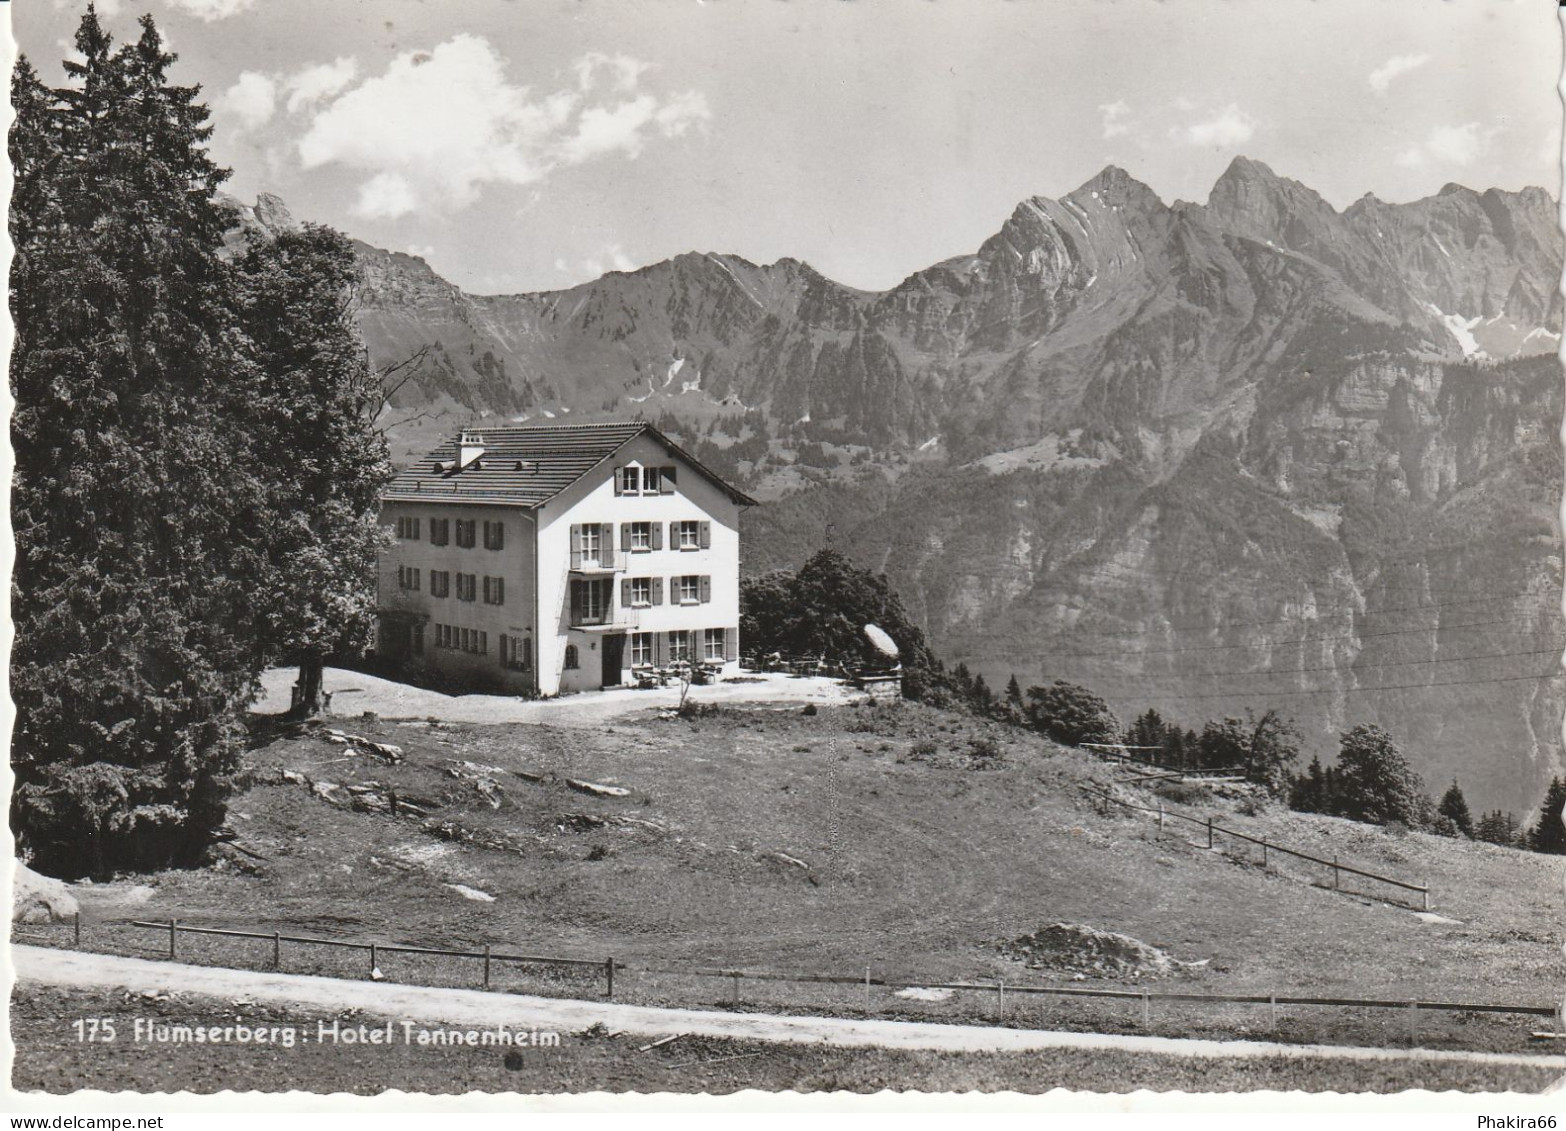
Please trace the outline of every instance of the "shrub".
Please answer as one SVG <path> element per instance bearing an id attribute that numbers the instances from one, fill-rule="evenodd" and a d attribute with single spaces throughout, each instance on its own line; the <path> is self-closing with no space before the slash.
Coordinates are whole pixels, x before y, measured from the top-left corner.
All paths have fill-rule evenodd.
<path id="1" fill-rule="evenodd" d="M 1074 746 L 1087 742 L 1111 743 L 1117 741 L 1120 733 L 1120 725 L 1105 701 L 1089 689 L 1063 681 L 1057 681 L 1048 687 L 1030 687 L 1026 694 L 1027 710 L 1034 727 L 1055 741 Z"/>

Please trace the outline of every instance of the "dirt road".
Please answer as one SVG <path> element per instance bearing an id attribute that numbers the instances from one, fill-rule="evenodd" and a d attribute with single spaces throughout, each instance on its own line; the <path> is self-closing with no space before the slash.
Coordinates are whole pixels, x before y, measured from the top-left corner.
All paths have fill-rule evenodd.
<path id="1" fill-rule="evenodd" d="M 392 1019 L 475 1028 L 524 1027 L 570 1034 L 599 1023 L 612 1030 L 647 1036 L 679 1033 L 735 1039 L 857 1047 L 959 1051 L 1023 1051 L 1059 1048 L 1108 1049 L 1170 1056 L 1258 1058 L 1272 1057 L 1455 1062 L 1506 1064 L 1566 1070 L 1566 1055 L 1481 1053 L 1469 1051 L 1305 1045 L 1083 1033 L 976 1026 L 661 1008 L 345 980 L 208 967 L 16 945 L 10 950 L 18 982 L 85 988 L 169 989 L 224 998 L 328 1010 L 356 1009 Z"/>
<path id="2" fill-rule="evenodd" d="M 437 718 L 445 722 L 488 724 L 528 723 L 567 727 L 595 727 L 609 720 L 679 705 L 679 686 L 644 690 L 621 688 L 541 700 L 495 695 L 449 695 L 348 670 L 329 668 L 324 672 L 324 688 L 333 695 L 332 714 L 347 718 L 368 710 L 386 718 Z M 729 682 L 691 688 L 689 700 L 700 703 L 842 704 L 859 696 L 836 679 L 788 676 L 777 672 L 746 675 L 747 682 Z M 259 713 L 279 714 L 289 708 L 291 686 L 298 672 L 279 668 L 262 673 L 263 695 L 252 708 Z"/>

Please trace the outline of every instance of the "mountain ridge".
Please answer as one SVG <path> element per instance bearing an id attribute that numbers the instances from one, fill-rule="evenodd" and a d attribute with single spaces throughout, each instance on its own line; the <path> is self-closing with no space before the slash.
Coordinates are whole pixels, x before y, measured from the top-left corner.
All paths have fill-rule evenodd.
<path id="1" fill-rule="evenodd" d="M 1479 191 L 1458 185 L 1400 205 L 1366 195 L 1342 209 L 1258 161 L 1236 157 L 1202 203 L 1171 201 L 1112 165 L 1062 197 L 1021 200 L 974 252 L 941 260 L 880 291 L 854 290 L 789 256 L 762 266 L 735 255 L 693 252 L 556 291 L 470 296 L 418 259 L 358 244 L 365 275 L 359 318 L 373 358 L 383 365 L 428 348 L 424 366 L 397 397 L 389 433 L 404 459 L 460 423 L 638 415 L 653 419 L 768 504 L 746 516 L 747 572 L 793 564 L 827 541 L 889 575 L 940 652 L 999 682 L 1071 678 L 1097 688 L 1124 714 L 1154 706 L 1187 721 L 1275 706 L 1298 709 L 1314 751 L 1331 757 L 1333 731 L 1362 720 L 1389 725 L 1434 787 L 1458 775 L 1474 805 L 1529 809 L 1563 761 L 1556 704 L 1566 683 L 1534 666 L 1560 637 L 1559 481 L 1561 246 L 1554 200 L 1542 189 Z"/>

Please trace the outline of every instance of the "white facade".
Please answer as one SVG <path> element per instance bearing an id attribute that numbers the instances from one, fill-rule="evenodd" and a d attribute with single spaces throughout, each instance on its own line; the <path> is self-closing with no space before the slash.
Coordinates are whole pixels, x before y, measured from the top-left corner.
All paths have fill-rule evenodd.
<path id="1" fill-rule="evenodd" d="M 634 668 L 665 669 L 681 659 L 727 673 L 737 671 L 739 651 L 739 495 L 694 465 L 652 429 L 645 429 L 565 488 L 533 506 L 505 501 L 415 500 L 403 492 L 383 505 L 383 521 L 401 536 L 381 558 L 379 651 L 384 658 L 471 689 L 547 695 L 621 685 L 635 679 Z M 462 534 L 461 522 L 472 522 L 472 546 Z"/>

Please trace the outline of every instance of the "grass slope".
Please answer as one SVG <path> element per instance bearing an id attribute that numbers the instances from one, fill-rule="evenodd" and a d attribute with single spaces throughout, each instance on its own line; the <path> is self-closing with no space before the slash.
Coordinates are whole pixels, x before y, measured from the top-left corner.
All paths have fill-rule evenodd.
<path id="1" fill-rule="evenodd" d="M 620 998 L 662 1004 L 737 1004 L 847 1014 L 864 1008 L 862 991 L 647 973 L 647 969 L 712 968 L 897 977 L 927 980 L 1143 985 L 1026 966 L 1001 954 L 1000 945 L 1058 921 L 1126 933 L 1193 965 L 1147 984 L 1181 990 L 1544 1004 L 1557 999 L 1566 968 L 1557 946 L 1563 906 L 1557 859 L 1270 809 L 1246 817 L 1235 799 L 1209 798 L 1169 805 L 1357 866 L 1431 882 L 1434 909 L 1455 922 L 1426 922 L 1391 901 L 1393 890 L 1334 893 L 1324 870 L 1295 860 L 1263 869 L 1250 847 L 1208 852 L 1197 835 L 1114 810 L 1100 816 L 1082 787 L 1112 782 L 1110 769 L 1030 735 L 913 705 L 820 710 L 728 708 L 700 720 L 644 718 L 591 730 L 351 719 L 342 728 L 405 748 L 405 762 L 387 767 L 312 735 L 276 738 L 251 753 L 254 784 L 231 807 L 241 845 L 268 858 L 255 876 L 231 869 L 150 876 L 146 902 L 118 903 L 114 885 L 86 896 L 85 945 L 151 955 L 167 945 L 156 934 L 122 927 L 132 918 L 441 945 L 482 946 L 618 961 L 632 968 L 616 983 Z M 1003 1018 L 990 995 L 959 993 L 944 1002 L 912 1002 L 877 990 L 871 1013 L 1062 1027 L 1222 1036 L 1266 1032 L 1266 1008 L 1161 1007 L 1146 1029 L 1133 1005 L 1008 997 Z M 1288 1012 L 1277 1039 L 1403 1043 L 1409 1035 L 1400 1010 L 1366 1014 L 1304 1009 Z M 333 807 L 282 770 L 341 784 L 373 782 L 439 804 L 428 820 Z M 1530 1020 L 1457 1014 L 1420 1019 L 1422 1044 L 1525 1049 Z M 395 980 L 475 985 L 475 964 L 382 955 L 382 971 Z M 591 995 L 602 992 L 594 974 L 551 977 L 538 971 L 497 970 L 497 987 Z M 270 944 L 181 941 L 181 959 L 243 965 L 269 963 Z M 288 948 L 286 968 L 363 977 L 364 955 Z M 493 768 L 504 797 L 494 809 L 475 783 L 449 771 L 463 761 Z M 599 798 L 570 788 L 566 778 L 621 785 L 627 796 Z M 492 895 L 492 902 L 467 898 L 451 884 Z"/>

